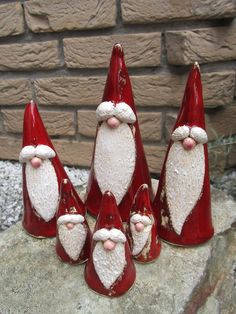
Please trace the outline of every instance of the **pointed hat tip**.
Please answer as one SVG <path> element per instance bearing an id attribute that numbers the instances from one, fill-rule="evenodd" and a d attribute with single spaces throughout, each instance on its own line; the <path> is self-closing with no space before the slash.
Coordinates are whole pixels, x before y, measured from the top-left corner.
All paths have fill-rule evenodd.
<path id="1" fill-rule="evenodd" d="M 200 67 L 198 62 L 196 60 L 194 63 L 194 69 L 196 69 L 197 68 L 200 72 Z"/>
<path id="2" fill-rule="evenodd" d="M 120 43 L 116 43 L 113 47 L 113 51 L 119 54 L 119 56 L 123 56 L 123 48 L 121 44 Z"/>

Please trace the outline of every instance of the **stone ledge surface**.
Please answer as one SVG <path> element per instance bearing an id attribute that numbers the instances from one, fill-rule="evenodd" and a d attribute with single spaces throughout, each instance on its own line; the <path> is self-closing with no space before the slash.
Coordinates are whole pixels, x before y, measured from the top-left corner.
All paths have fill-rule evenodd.
<path id="1" fill-rule="evenodd" d="M 27 235 L 22 229 L 20 222 L 1 234 L 0 243 L 0 268 L 1 272 L 0 283 L 1 288 L 0 303 L 0 313 L 29 313 L 33 314 L 46 313 L 71 313 L 94 313 L 98 314 L 115 313 L 143 313 L 148 309 L 149 314 L 166 313 L 193 313 L 201 306 L 200 313 L 214 313 L 210 310 L 215 307 L 222 309 L 222 313 L 232 313 L 228 311 L 234 309 L 232 303 L 222 301 L 222 296 L 219 292 L 219 286 L 232 288 L 236 281 L 234 270 L 236 263 L 235 250 L 236 230 L 231 228 L 232 223 L 236 220 L 235 202 L 224 193 L 213 189 L 212 198 L 213 219 L 215 230 L 215 237 L 207 243 L 196 248 L 183 248 L 171 246 L 163 243 L 161 255 L 155 262 L 148 265 L 136 264 L 137 274 L 136 283 L 132 289 L 120 298 L 112 299 L 100 296 L 88 289 L 83 277 L 84 265 L 72 266 L 60 262 L 55 253 L 55 239 L 35 239 Z M 208 285 L 215 283 L 209 291 Z M 231 290 L 231 300 L 235 297 Z M 223 256 L 227 257 L 227 264 Z M 214 295 L 210 296 L 212 290 Z M 89 219 L 92 225 L 93 220 Z"/>

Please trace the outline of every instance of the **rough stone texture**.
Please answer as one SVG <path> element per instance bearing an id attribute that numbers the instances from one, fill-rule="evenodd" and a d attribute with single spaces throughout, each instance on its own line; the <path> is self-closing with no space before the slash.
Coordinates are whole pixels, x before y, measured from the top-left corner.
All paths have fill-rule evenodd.
<path id="1" fill-rule="evenodd" d="M 162 119 L 162 114 L 157 112 L 141 112 L 138 114 L 138 118 L 142 139 L 145 141 L 157 141 L 161 139 Z"/>
<path id="2" fill-rule="evenodd" d="M 1 4 L 0 7 L 0 37 L 10 36 L 17 35 L 24 33 L 24 24 L 23 11 L 20 3 L 11 3 L 7 4 Z"/>
<path id="3" fill-rule="evenodd" d="M 182 99 L 187 78 L 186 74 L 181 76 L 166 74 L 161 74 L 159 75 L 135 76 L 131 77 L 132 81 L 133 91 L 136 105 L 149 106 L 180 106 Z M 211 107 L 224 106 L 227 104 L 231 104 L 233 99 L 234 91 L 235 74 L 232 70 L 227 72 L 218 72 L 202 74 L 202 80 L 204 96 L 204 102 L 206 107 Z"/>
<path id="4" fill-rule="evenodd" d="M 236 234 L 235 230 L 229 228 L 236 218 L 235 209 L 236 203 L 223 193 L 216 190 L 213 194 L 212 208 L 216 235 L 213 239 L 204 245 L 194 248 L 188 248 L 174 247 L 163 243 L 160 258 L 153 263 L 145 265 L 136 264 L 137 274 L 136 282 L 132 289 L 120 298 L 109 299 L 96 294 L 87 287 L 83 277 L 84 265 L 74 267 L 60 262 L 55 253 L 55 239 L 46 239 L 38 240 L 27 235 L 22 229 L 20 223 L 3 232 L 0 241 L 0 266 L 1 272 L 0 283 L 4 288 L 0 296 L 0 313 L 28 313 L 32 314 L 45 313 L 94 313 L 99 314 L 116 312 L 117 314 L 126 313 L 135 314 L 144 312 L 148 309 L 149 314 L 178 313 L 193 313 L 207 301 L 212 291 L 215 299 L 223 313 L 233 313 L 235 309 L 235 291 L 233 287 L 235 283 L 235 247 Z M 94 219 L 89 218 L 90 225 L 94 226 Z"/>
<path id="5" fill-rule="evenodd" d="M 70 165 L 77 165 L 83 167 L 89 167 L 91 162 L 92 156 L 93 146 L 93 142 L 81 142 L 65 140 L 53 140 L 53 144 L 55 144 L 55 148 L 63 164 Z"/>
<path id="6" fill-rule="evenodd" d="M 158 146 L 148 145 L 144 145 L 144 148 L 150 172 L 153 173 L 160 173 L 162 168 L 163 163 L 166 151 L 166 147 L 164 146 Z"/>
<path id="7" fill-rule="evenodd" d="M 161 139 L 161 138 L 162 113 L 150 112 L 146 113 L 141 111 L 138 115 L 139 124 L 142 137 L 143 140 L 148 141 L 157 141 Z M 84 110 L 79 110 L 78 112 L 77 110 L 78 120 L 78 128 L 79 134 L 90 137 L 94 137 L 96 133 L 97 119 L 96 121 L 95 109 L 94 111 Z"/>
<path id="8" fill-rule="evenodd" d="M 167 59 L 169 64 L 181 65 L 185 65 L 193 63 L 194 61 L 198 61 L 199 63 L 203 63 L 227 60 L 232 60 L 236 58 L 236 35 L 235 37 L 236 28 L 235 26 L 219 27 L 202 29 L 174 31 L 169 31 L 165 33 L 167 54 Z"/>
<path id="9" fill-rule="evenodd" d="M 39 111 L 49 135 L 55 136 L 58 135 L 75 135 L 74 116 L 74 112 L 52 111 Z M 5 131 L 12 133 L 22 133 L 24 110 L 2 110 L 3 123 Z"/>
<path id="10" fill-rule="evenodd" d="M 63 40 L 64 45 L 65 61 L 68 68 L 93 68 L 108 67 L 111 53 L 112 46 L 116 43 L 121 43 L 125 52 L 125 58 L 127 66 L 131 67 L 148 66 L 156 66 L 160 64 L 161 46 L 161 33 L 145 33 L 139 34 L 101 36 L 91 37 L 69 38 Z"/>
<path id="11" fill-rule="evenodd" d="M 0 82 L 0 105 L 17 105 L 24 104 L 24 105 L 32 99 L 32 94 L 31 90 L 30 81 L 26 79 L 1 79 Z"/>
<path id="12" fill-rule="evenodd" d="M 21 148 L 22 142 L 22 140 L 15 138 L 11 137 L 1 136 L 0 139 L 0 148 L 1 146 L 0 153 L 0 159 L 18 160 L 19 158 L 19 153 Z"/>
<path id="13" fill-rule="evenodd" d="M 228 106 L 224 108 L 221 107 L 211 113 L 206 115 L 206 123 L 209 140 L 215 140 L 223 137 L 230 136 L 236 133 L 236 106 Z"/>
<path id="14" fill-rule="evenodd" d="M 236 106 L 232 105 L 234 106 L 219 107 L 209 114 L 205 114 L 206 129 L 207 131 L 209 141 L 216 140 L 225 137 L 230 136 L 236 133 L 236 126 L 235 122 L 236 118 Z M 172 130 L 177 117 L 177 113 L 171 112 L 166 114 L 165 130 L 168 140 L 170 133 Z"/>
<path id="15" fill-rule="evenodd" d="M 56 32 L 68 30 L 76 30 L 98 28 L 105 28 L 114 26 L 116 22 L 116 4 L 115 0 L 81 0 L 83 1 L 72 0 L 68 2 L 64 1 L 50 0 L 52 1 L 42 0 L 34 0 L 32 1 L 26 1 L 24 4 L 26 21 L 31 31 L 36 32 Z"/>
<path id="16" fill-rule="evenodd" d="M 96 105 L 100 102 L 103 92 L 105 80 L 105 77 L 53 77 L 51 78 L 47 78 L 39 79 L 35 81 L 35 87 L 38 100 L 40 104 L 45 105 Z"/>
<path id="17" fill-rule="evenodd" d="M 122 0 L 121 2 L 122 16 L 124 23 L 141 23 L 164 22 L 168 21 L 184 19 L 185 20 L 189 19 L 193 20 L 200 19 L 206 19 L 228 17 L 232 17 L 236 15 L 236 5 L 234 1 L 228 0 L 208 0 L 207 2 L 203 0 L 197 1 L 192 0 L 174 1 L 171 2 L 163 0 L 158 1 L 152 0 L 148 0 L 144 1 L 140 0 Z"/>
<path id="18" fill-rule="evenodd" d="M 39 42 L 19 44 L 9 44 L 0 46 L 0 71 L 17 70 L 15 71 L 22 70 L 45 69 L 52 69 L 60 66 L 59 54 L 58 49 L 58 41 L 54 40 L 53 41 Z"/>
<path id="19" fill-rule="evenodd" d="M 38 100 L 40 104 L 45 105 L 97 105 L 100 101 L 102 97 L 106 76 L 98 77 L 55 77 L 39 79 L 35 81 L 35 86 Z M 183 75 L 160 74 L 158 75 L 146 75 L 132 76 L 131 78 L 136 105 L 147 106 L 180 106 L 182 99 L 187 78 L 187 74 Z M 205 107 L 225 106 L 227 104 L 231 104 L 234 96 L 235 75 L 234 71 L 228 71 L 226 72 L 218 72 L 203 74 L 202 79 L 204 90 Z"/>
<path id="20" fill-rule="evenodd" d="M 94 137 L 96 133 L 97 122 L 96 117 L 95 110 L 91 111 L 87 110 L 79 110 L 78 112 L 77 110 L 78 124 L 78 130 L 79 134 L 89 137 Z"/>
<path id="21" fill-rule="evenodd" d="M 228 159 L 227 162 L 227 166 L 228 168 L 233 167 L 235 167 L 236 165 L 236 145 L 235 143 L 233 144 L 229 147 Z"/>

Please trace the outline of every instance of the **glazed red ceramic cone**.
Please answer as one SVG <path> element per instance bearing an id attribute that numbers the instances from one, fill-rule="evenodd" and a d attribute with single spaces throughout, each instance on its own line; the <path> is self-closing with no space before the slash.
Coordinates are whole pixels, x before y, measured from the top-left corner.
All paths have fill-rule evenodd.
<path id="1" fill-rule="evenodd" d="M 210 187 L 209 178 L 207 143 L 207 135 L 205 130 L 204 111 L 201 80 L 199 67 L 197 63 L 192 68 L 189 75 L 181 108 L 174 128 L 172 134 L 160 178 L 157 194 L 155 198 L 153 207 L 157 216 L 158 230 L 160 237 L 169 242 L 174 244 L 186 246 L 195 245 L 202 243 L 210 239 L 214 232 L 212 224 L 211 215 Z"/>
<path id="2" fill-rule="evenodd" d="M 123 50 L 120 44 L 116 44 L 113 48 L 110 65 L 102 102 L 97 108 L 96 113 L 98 125 L 94 151 L 87 193 L 86 206 L 91 214 L 96 216 L 101 205 L 102 194 L 107 190 L 111 191 L 115 197 L 121 217 L 123 221 L 128 221 L 133 199 L 138 188 L 144 183 L 151 187 L 151 182 L 140 133 L 133 97 L 131 85 L 124 59 L 124 55 Z M 150 195 L 152 199 L 154 195 Z"/>
<path id="3" fill-rule="evenodd" d="M 115 199 L 111 192 L 106 192 L 103 197 L 101 207 L 93 235 L 91 254 L 85 270 L 85 279 L 89 287 L 98 293 L 111 297 L 120 296 L 130 289 L 134 282 L 135 281 L 136 273 L 128 243 L 128 242 L 124 233 L 121 219 L 117 207 Z"/>
<path id="4" fill-rule="evenodd" d="M 28 233 L 36 237 L 52 237 L 56 236 L 56 212 L 58 204 L 59 194 L 59 187 L 63 178 L 68 178 L 45 129 L 36 105 L 32 100 L 25 108 L 23 131 L 23 143 L 19 158 L 21 163 L 23 164 L 23 199 L 24 205 L 23 222 L 23 226 Z M 82 202 L 79 198 L 77 202 Z"/>
<path id="5" fill-rule="evenodd" d="M 73 192 L 72 184 L 67 180 L 69 179 L 64 179 L 61 184 L 60 200 L 58 208 L 57 217 L 57 235 L 56 250 L 57 254 L 62 261 L 67 262 L 72 264 L 81 263 L 85 262 L 89 257 L 90 249 L 91 233 L 88 225 L 86 220 L 84 216 L 84 205 L 78 204 Z"/>
<path id="6" fill-rule="evenodd" d="M 136 194 L 133 206 L 132 207 L 129 224 L 128 225 L 128 232 L 127 232 L 130 244 L 132 255 L 137 261 L 142 263 L 154 261 L 160 254 L 161 246 L 157 232 L 157 227 L 155 217 L 154 217 L 150 201 L 148 186 L 144 183 L 139 189 Z"/>

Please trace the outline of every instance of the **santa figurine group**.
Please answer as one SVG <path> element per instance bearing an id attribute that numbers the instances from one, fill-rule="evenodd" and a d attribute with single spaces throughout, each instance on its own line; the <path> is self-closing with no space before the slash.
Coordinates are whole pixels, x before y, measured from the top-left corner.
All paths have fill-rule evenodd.
<path id="1" fill-rule="evenodd" d="M 158 189 L 155 196 L 152 189 L 151 180 L 143 147 L 131 85 L 124 59 L 124 53 L 121 44 L 116 44 L 113 48 L 107 79 L 102 100 L 96 110 L 97 130 L 85 203 L 81 200 L 65 171 L 51 142 L 39 114 L 36 104 L 32 100 L 25 108 L 23 135 L 23 144 L 19 159 L 22 164 L 23 180 L 23 199 L 24 205 L 23 226 L 27 233 L 37 238 L 56 237 L 56 253 L 61 261 L 72 264 L 86 263 L 84 276 L 89 287 L 97 293 L 111 297 L 120 296 L 129 290 L 135 282 L 136 274 L 134 262 L 149 263 L 158 258 L 161 248 L 160 238 L 175 245 L 188 246 L 200 244 L 210 239 L 214 233 L 211 218 L 210 191 L 207 148 L 207 135 L 205 130 L 204 111 L 199 64 L 194 64 L 189 75 L 181 108 L 171 137 L 160 178 Z M 87 212 L 97 219 L 93 233 L 87 220 Z"/>

